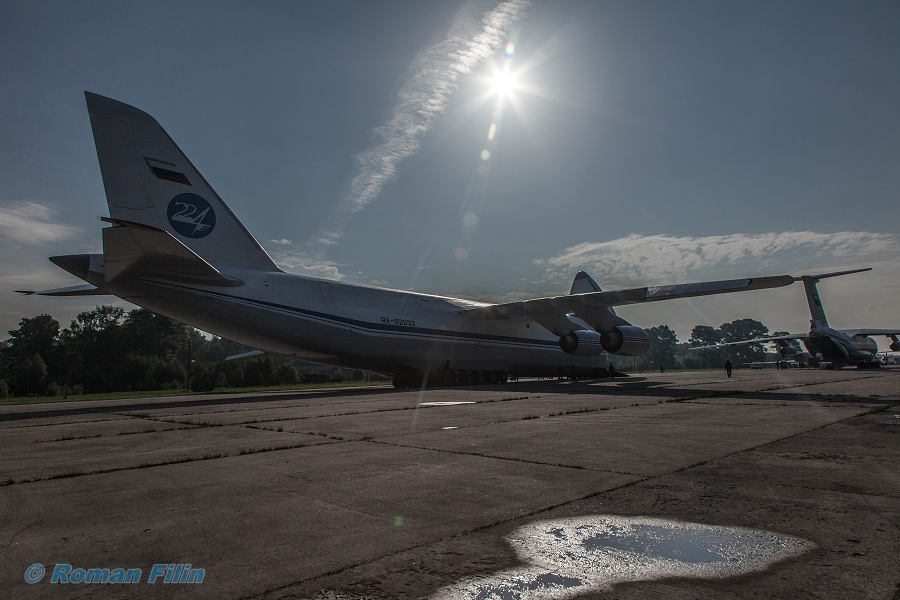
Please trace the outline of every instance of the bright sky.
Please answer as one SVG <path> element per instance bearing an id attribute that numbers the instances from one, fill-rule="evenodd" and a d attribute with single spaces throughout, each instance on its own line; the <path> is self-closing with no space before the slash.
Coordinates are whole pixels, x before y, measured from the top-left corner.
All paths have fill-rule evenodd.
<path id="1" fill-rule="evenodd" d="M 98 299 L 18 297 L 12 290 L 48 288 L 78 283 L 45 259 L 52 255 L 101 251 L 99 217 L 108 214 L 83 95 L 85 89 L 134 105 L 155 117 L 284 270 L 366 284 L 493 301 L 566 293 L 577 270 L 588 270 L 604 289 L 786 273 L 796 275 L 872 265 L 875 271 L 822 282 L 820 289 L 830 322 L 835 327 L 900 327 L 900 218 L 897 211 L 900 188 L 900 3 L 806 2 L 446 2 L 48 2 L 3 0 L 0 24 L 0 249 L 0 332 L 15 328 L 21 318 L 49 312 L 65 326 L 76 313 L 94 306 Z M 685 340 L 693 327 L 753 316 L 775 330 L 806 331 L 809 318 L 801 285 L 785 289 L 624 308 L 619 313 L 644 328 L 667 323 Z"/>

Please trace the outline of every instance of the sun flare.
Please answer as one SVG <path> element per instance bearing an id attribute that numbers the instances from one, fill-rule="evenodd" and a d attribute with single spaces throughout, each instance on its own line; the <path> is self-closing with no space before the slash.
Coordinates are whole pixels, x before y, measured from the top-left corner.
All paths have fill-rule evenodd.
<path id="1" fill-rule="evenodd" d="M 514 75 L 508 71 L 503 71 L 497 72 L 492 81 L 492 88 L 496 95 L 503 96 L 510 95 L 516 88 L 516 83 Z"/>

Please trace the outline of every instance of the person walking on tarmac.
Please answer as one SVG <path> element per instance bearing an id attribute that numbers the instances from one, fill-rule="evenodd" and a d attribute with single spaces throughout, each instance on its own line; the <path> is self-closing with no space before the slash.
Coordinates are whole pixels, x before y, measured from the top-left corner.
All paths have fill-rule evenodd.
<path id="1" fill-rule="evenodd" d="M 727 375 L 728 379 L 732 377 L 732 372 L 733 366 L 730 360 L 726 359 L 725 365 L 724 365 Z"/>

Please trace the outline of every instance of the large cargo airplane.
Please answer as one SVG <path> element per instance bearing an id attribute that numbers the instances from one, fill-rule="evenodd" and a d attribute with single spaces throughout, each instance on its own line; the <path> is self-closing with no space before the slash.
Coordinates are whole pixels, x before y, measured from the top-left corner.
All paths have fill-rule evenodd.
<path id="1" fill-rule="evenodd" d="M 391 374 L 397 387 L 502 381 L 511 373 L 523 376 L 556 375 L 559 371 L 585 373 L 602 365 L 604 352 L 627 356 L 642 355 L 649 347 L 648 333 L 617 315 L 613 306 L 778 287 L 793 283 L 789 275 L 640 288 L 604 292 L 587 273 L 577 273 L 569 294 L 503 304 L 488 304 L 455 298 L 355 285 L 289 274 L 281 271 L 152 116 L 126 104 L 86 91 L 87 105 L 109 208 L 109 227 L 102 229 L 103 253 L 51 257 L 52 262 L 89 284 L 39 292 L 44 295 L 113 295 L 200 329 L 272 353 L 305 360 Z"/>
<path id="2" fill-rule="evenodd" d="M 860 369 L 882 367 L 877 355 L 878 350 L 877 343 L 870 336 L 884 335 L 892 339 L 889 348 L 893 351 L 900 351 L 900 330 L 871 328 L 836 330 L 829 327 L 816 284 L 822 279 L 867 271 L 872 268 L 864 268 L 838 272 L 802 276 L 796 279 L 803 282 L 811 316 L 809 332 L 751 339 L 743 341 L 696 347 L 692 351 L 712 348 L 717 349 L 735 346 L 773 342 L 778 346 L 779 353 L 784 357 L 827 362 L 829 368 L 840 369 L 848 365 L 855 365 Z M 795 340 L 801 340 L 809 352 L 803 354 L 791 343 Z"/>

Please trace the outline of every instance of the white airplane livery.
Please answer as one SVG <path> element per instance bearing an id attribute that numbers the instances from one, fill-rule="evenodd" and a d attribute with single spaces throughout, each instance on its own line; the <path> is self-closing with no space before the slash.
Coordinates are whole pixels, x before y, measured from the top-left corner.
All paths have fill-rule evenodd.
<path id="1" fill-rule="evenodd" d="M 713 348 L 719 349 L 734 346 L 775 342 L 782 357 L 806 360 L 812 359 L 826 361 L 831 369 L 840 369 L 848 365 L 855 365 L 860 369 L 881 367 L 881 363 L 877 356 L 878 350 L 877 343 L 870 336 L 887 336 L 892 340 L 889 346 L 892 351 L 900 351 L 900 330 L 871 328 L 837 330 L 829 327 L 816 284 L 822 279 L 867 271 L 872 268 L 864 268 L 838 272 L 802 276 L 796 279 L 803 282 L 811 315 L 810 332 L 760 338 L 736 342 L 691 348 L 692 351 Z M 801 340 L 809 352 L 803 353 L 790 343 L 794 340 Z"/>
<path id="2" fill-rule="evenodd" d="M 788 275 L 605 291 L 585 272 L 577 273 L 569 294 L 503 304 L 488 304 L 455 298 L 342 283 L 285 273 L 278 267 L 153 117 L 126 104 L 86 91 L 86 99 L 110 214 L 102 231 L 103 253 L 51 257 L 51 261 L 88 284 L 35 293 L 46 295 L 113 295 L 197 328 L 269 352 L 299 359 L 391 374 L 398 388 L 424 385 L 505 381 L 510 372 L 523 376 L 556 375 L 561 367 L 567 372 L 586 373 L 603 364 L 603 352 L 629 356 L 642 355 L 649 347 L 648 333 L 617 315 L 613 306 L 778 287 L 791 284 L 795 279 Z"/>

